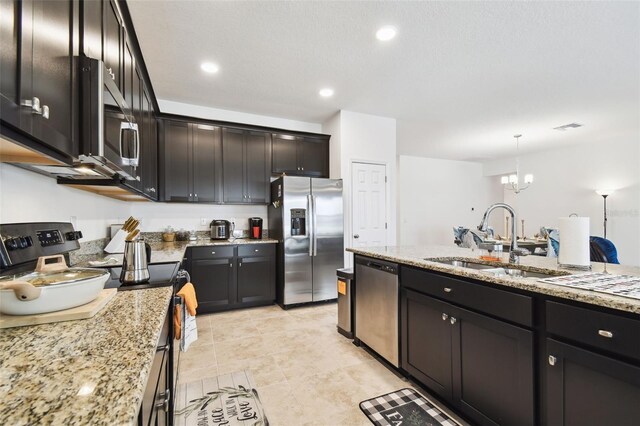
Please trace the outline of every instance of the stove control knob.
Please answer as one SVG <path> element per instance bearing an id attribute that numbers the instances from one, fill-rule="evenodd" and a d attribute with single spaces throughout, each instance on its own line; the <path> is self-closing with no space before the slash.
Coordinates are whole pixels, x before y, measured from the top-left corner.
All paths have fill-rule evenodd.
<path id="1" fill-rule="evenodd" d="M 31 236 L 26 236 L 24 237 L 26 241 L 27 247 L 29 247 L 33 246 L 33 240 Z"/>
<path id="2" fill-rule="evenodd" d="M 8 238 L 6 239 L 5 239 L 4 243 L 8 251 L 9 250 L 14 250 L 18 249 L 18 240 L 15 238 Z"/>
<path id="3" fill-rule="evenodd" d="M 17 242 L 18 240 L 18 245 L 20 249 L 24 249 L 28 247 L 28 245 L 26 237 L 21 236 L 16 238 Z"/>
<path id="4" fill-rule="evenodd" d="M 80 231 L 70 231 L 65 234 L 66 238 L 66 240 L 71 241 L 79 240 L 79 239 L 83 238 L 82 232 Z"/>

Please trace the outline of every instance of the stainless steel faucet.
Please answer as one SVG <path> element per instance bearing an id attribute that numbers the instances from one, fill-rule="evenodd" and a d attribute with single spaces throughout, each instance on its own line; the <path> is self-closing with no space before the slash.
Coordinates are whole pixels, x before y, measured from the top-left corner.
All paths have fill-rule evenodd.
<path id="1" fill-rule="evenodd" d="M 518 248 L 516 233 L 516 214 L 514 209 L 506 203 L 495 203 L 488 208 L 485 212 L 481 223 L 477 228 L 481 231 L 486 232 L 488 227 L 488 219 L 491 212 L 497 208 L 502 208 L 508 211 L 511 216 L 511 238 L 509 258 L 509 263 L 519 263 L 519 257 L 528 255 L 529 251 L 522 248 Z"/>

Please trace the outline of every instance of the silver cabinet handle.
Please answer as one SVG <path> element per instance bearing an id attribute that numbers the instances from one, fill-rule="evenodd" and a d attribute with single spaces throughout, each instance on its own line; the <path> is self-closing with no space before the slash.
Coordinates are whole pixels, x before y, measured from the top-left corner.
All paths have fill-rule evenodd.
<path id="1" fill-rule="evenodd" d="M 157 408 L 161 408 L 166 412 L 167 412 L 169 407 L 170 393 L 170 389 L 166 389 L 165 392 L 159 394 L 159 397 L 164 399 L 162 401 L 156 402 L 155 407 Z"/>
<path id="2" fill-rule="evenodd" d="M 301 171 L 304 171 L 304 167 L 301 167 Z"/>
<path id="3" fill-rule="evenodd" d="M 42 113 L 42 109 L 40 105 L 40 101 L 38 97 L 32 97 L 32 99 L 22 101 L 21 104 L 22 106 L 27 107 L 31 109 L 32 114 L 36 114 L 41 115 Z"/>
<path id="4" fill-rule="evenodd" d="M 239 267 L 243 266 L 242 265 L 242 262 L 239 262 Z"/>
<path id="5" fill-rule="evenodd" d="M 44 119 L 49 119 L 49 107 L 46 105 L 45 104 L 42 108 L 42 112 L 41 114 Z"/>
<path id="6" fill-rule="evenodd" d="M 448 315 L 446 313 L 442 313 L 442 320 L 445 321 L 448 319 Z"/>
<path id="7" fill-rule="evenodd" d="M 357 234 L 353 235 L 354 240 L 355 239 L 358 239 L 359 238 L 359 234 Z"/>
<path id="8" fill-rule="evenodd" d="M 169 351 L 170 347 L 170 345 L 168 344 L 164 344 L 166 345 L 159 346 L 156 348 L 156 352 L 165 352 Z"/>
<path id="9" fill-rule="evenodd" d="M 555 366 L 557 359 L 555 356 L 551 355 L 548 356 L 548 361 L 549 365 L 554 366 Z"/>
<path id="10" fill-rule="evenodd" d="M 255 249 L 254 252 L 259 252 L 259 249 Z"/>
<path id="11" fill-rule="evenodd" d="M 233 266 L 232 262 L 231 264 L 230 262 L 229 267 L 232 268 Z"/>
<path id="12" fill-rule="evenodd" d="M 451 325 L 454 325 L 457 321 L 458 320 L 454 317 L 450 317 L 450 321 Z"/>
<path id="13" fill-rule="evenodd" d="M 150 188 L 150 192 L 155 193 L 156 191 L 155 187 L 151 187 L 153 188 Z"/>
<path id="14" fill-rule="evenodd" d="M 214 255 L 217 253 L 214 251 L 213 251 L 210 253 Z"/>
<path id="15" fill-rule="evenodd" d="M 613 334 L 611 331 L 605 330 L 600 329 L 599 331 L 598 329 L 598 334 L 603 337 L 608 338 L 613 338 Z"/>
<path id="16" fill-rule="evenodd" d="M 453 292 L 452 291 L 452 290 L 453 289 L 446 287 L 444 288 L 444 292 L 449 293 Z"/>

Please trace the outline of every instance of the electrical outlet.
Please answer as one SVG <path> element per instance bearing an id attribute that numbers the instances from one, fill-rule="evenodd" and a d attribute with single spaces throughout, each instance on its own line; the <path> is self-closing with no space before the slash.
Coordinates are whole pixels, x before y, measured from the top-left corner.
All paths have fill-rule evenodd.
<path id="1" fill-rule="evenodd" d="M 208 221 L 207 218 L 200 218 L 200 225 L 205 226 L 206 226 Z"/>

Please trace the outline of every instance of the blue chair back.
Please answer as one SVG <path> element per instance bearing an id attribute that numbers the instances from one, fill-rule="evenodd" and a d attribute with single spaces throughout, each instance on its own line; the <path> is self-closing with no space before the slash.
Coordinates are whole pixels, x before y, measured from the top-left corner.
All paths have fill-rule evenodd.
<path id="1" fill-rule="evenodd" d="M 613 242 L 607 239 L 600 237 L 594 236 L 590 236 L 590 245 L 591 261 L 598 262 L 604 262 L 612 264 L 619 264 L 619 261 L 617 257 L 617 250 Z"/>

